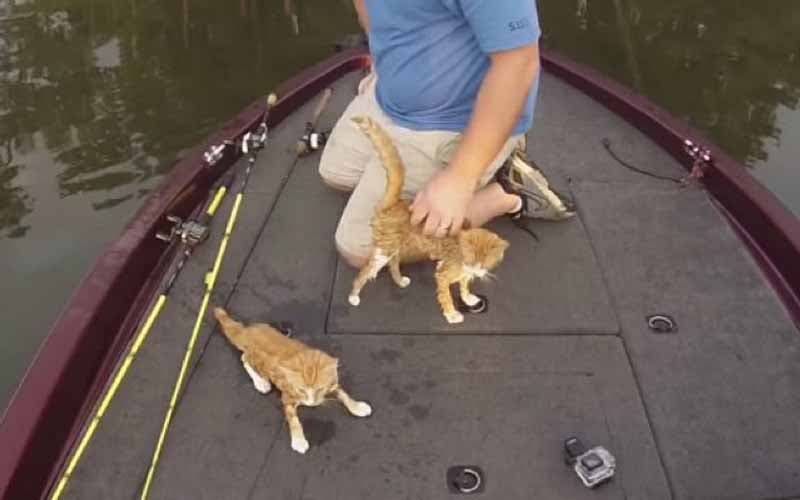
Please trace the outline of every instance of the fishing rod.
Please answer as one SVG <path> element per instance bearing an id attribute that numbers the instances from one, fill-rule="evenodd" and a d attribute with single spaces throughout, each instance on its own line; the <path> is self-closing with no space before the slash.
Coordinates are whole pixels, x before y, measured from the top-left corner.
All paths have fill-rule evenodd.
<path id="1" fill-rule="evenodd" d="M 138 353 L 163 310 L 173 286 L 196 246 L 204 242 L 208 235 L 210 224 L 223 199 L 233 183 L 234 176 L 232 169 L 214 184 L 210 190 L 210 202 L 206 203 L 200 216 L 194 220 L 184 220 L 172 215 L 166 217 L 173 225 L 168 233 L 157 233 L 155 237 L 171 244 L 179 239 L 181 247 L 181 254 L 173 270 L 163 284 L 156 300 L 139 330 L 131 347 L 110 385 L 81 439 L 66 468 L 60 477 L 51 499 L 58 500 L 64 492 L 72 475 L 79 464 L 87 448 Z"/>
<path id="2" fill-rule="evenodd" d="M 140 498 L 146 500 L 148 496 L 166 436 L 172 420 L 173 413 L 179 397 L 193 352 L 196 341 L 203 322 L 211 295 L 214 289 L 219 271 L 226 252 L 229 239 L 236 223 L 246 187 L 258 153 L 266 144 L 268 130 L 267 121 L 271 109 L 277 101 L 277 96 L 273 93 L 268 96 L 265 111 L 261 123 L 254 131 L 246 133 L 243 137 L 240 145 L 242 153 L 247 156 L 247 165 L 232 208 L 228 220 L 224 234 L 219 246 L 216 258 L 212 267 L 205 277 L 206 288 L 184 355 L 179 373 L 176 381 L 173 390 L 147 474 Z"/>

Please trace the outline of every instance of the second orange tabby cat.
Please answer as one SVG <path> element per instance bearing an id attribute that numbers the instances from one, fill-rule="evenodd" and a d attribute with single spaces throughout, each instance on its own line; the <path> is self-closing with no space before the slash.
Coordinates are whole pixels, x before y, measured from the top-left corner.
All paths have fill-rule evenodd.
<path id="1" fill-rule="evenodd" d="M 292 448 L 299 453 L 305 453 L 309 447 L 297 414 L 298 406 L 317 406 L 323 403 L 328 395 L 332 394 L 346 407 L 350 414 L 359 417 L 367 417 L 373 412 L 368 403 L 353 400 L 338 383 L 338 360 L 320 350 L 312 348 L 297 340 L 289 338 L 268 324 L 254 324 L 246 326 L 232 319 L 223 308 L 216 307 L 214 313 L 224 334 L 234 346 L 242 352 L 241 359 L 245 370 L 251 378 L 256 389 L 263 394 L 269 393 L 272 383 L 280 390 L 286 420 L 289 427 Z"/>

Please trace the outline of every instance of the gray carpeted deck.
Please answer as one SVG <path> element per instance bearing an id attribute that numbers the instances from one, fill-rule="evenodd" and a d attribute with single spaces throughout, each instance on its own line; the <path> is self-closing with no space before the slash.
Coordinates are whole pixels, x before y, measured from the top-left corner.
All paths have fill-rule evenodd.
<path id="1" fill-rule="evenodd" d="M 485 314 L 468 316 L 461 325 L 449 325 L 443 317 L 435 297 L 434 264 L 406 266 L 412 285 L 400 290 L 385 272 L 363 289 L 361 305 L 353 308 L 347 300 L 356 271 L 347 265 L 338 266 L 328 326 L 329 333 L 342 334 L 350 333 L 409 334 L 415 333 L 438 334 L 451 332 L 486 334 L 492 333 L 513 334 L 618 334 L 619 328 L 601 272 L 582 223 L 578 218 L 569 221 L 536 225 L 538 241 L 506 220 L 498 221 L 488 225 L 511 243 L 502 266 L 495 271 L 496 280 L 474 283 L 473 292 L 488 296 L 489 308 Z"/>
<path id="2" fill-rule="evenodd" d="M 319 154 L 299 160 L 289 151 L 314 103 L 275 128 L 252 177 L 213 301 L 245 321 L 291 321 L 300 337 L 342 358 L 342 381 L 354 396 L 371 401 L 375 414 L 366 420 L 349 417 L 338 404 L 300 411 L 312 449 L 304 457 L 291 450 L 277 395 L 255 392 L 235 353 L 208 318 L 201 333 L 190 379 L 176 412 L 155 479 L 151 499 L 450 499 L 444 476 L 450 464 L 476 464 L 487 472 L 484 498 L 745 499 L 787 498 L 800 494 L 800 395 L 800 337 L 766 281 L 702 189 L 680 188 L 626 171 L 606 154 L 599 141 L 610 137 L 617 153 L 636 164 L 668 175 L 682 175 L 680 168 L 649 140 L 594 102 L 550 76 L 545 76 L 530 152 L 560 188 L 575 195 L 581 214 L 569 222 L 533 224 L 541 243 L 504 222 L 492 226 L 513 242 L 496 280 L 476 287 L 491 300 L 488 314 L 467 317 L 464 325 L 449 328 L 437 310 L 429 266 L 408 266 L 412 287 L 398 291 L 386 275 L 364 289 L 361 306 L 354 310 L 345 301 L 354 272 L 337 261 L 332 235 L 347 196 L 324 188 L 316 173 Z M 123 385 L 68 488 L 68 498 L 130 499 L 138 496 L 200 299 L 204 273 L 211 264 L 232 198 L 228 198 L 214 226 L 215 237 L 195 254 L 176 286 L 174 295 Z M 607 447 L 618 457 L 618 478 L 596 491 L 585 490 L 561 459 L 562 440 L 573 433 Z M 329 128 L 352 96 L 356 74 L 340 81 L 322 123 Z M 643 317 L 659 311 L 675 316 L 680 330 L 669 336 L 647 331 Z"/>

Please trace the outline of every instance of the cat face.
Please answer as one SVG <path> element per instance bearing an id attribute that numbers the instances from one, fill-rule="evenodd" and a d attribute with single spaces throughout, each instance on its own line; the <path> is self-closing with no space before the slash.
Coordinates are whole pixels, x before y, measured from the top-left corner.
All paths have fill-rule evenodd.
<path id="1" fill-rule="evenodd" d="M 304 406 L 319 406 L 325 399 L 326 395 L 332 391 L 338 384 L 338 360 L 318 350 L 307 350 L 299 353 L 281 367 L 288 385 L 288 390 L 294 399 Z"/>
<path id="2" fill-rule="evenodd" d="M 509 246 L 508 242 L 492 232 L 481 228 L 476 228 L 463 231 L 459 234 L 459 241 L 465 270 L 474 277 L 483 278 L 502 261 L 506 250 Z"/>

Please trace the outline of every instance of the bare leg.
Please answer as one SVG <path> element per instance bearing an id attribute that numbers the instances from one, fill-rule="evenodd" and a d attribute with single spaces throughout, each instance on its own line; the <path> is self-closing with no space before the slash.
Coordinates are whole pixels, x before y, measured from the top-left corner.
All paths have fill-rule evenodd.
<path id="1" fill-rule="evenodd" d="M 467 305 L 471 307 L 477 305 L 481 299 L 475 295 L 470 292 L 469 287 L 469 278 L 464 277 L 459 281 L 460 295 L 463 302 Z"/>
<path id="2" fill-rule="evenodd" d="M 372 414 L 372 408 L 368 403 L 355 401 L 340 387 L 334 391 L 337 398 L 347 409 L 352 415 L 359 417 L 366 417 Z"/>
<path id="3" fill-rule="evenodd" d="M 368 281 L 375 278 L 380 270 L 389 263 L 390 258 L 383 254 L 381 249 L 375 249 L 367 265 L 363 267 L 354 281 L 352 290 L 349 299 L 350 305 L 357 306 L 360 304 L 360 291 Z"/>
<path id="4" fill-rule="evenodd" d="M 395 256 L 390 260 L 389 265 L 390 272 L 394 282 L 401 288 L 405 288 L 409 285 L 411 281 L 409 277 L 403 276 L 400 270 L 400 260 L 399 256 Z"/>
<path id="5" fill-rule="evenodd" d="M 499 184 L 493 182 L 476 192 L 467 208 L 466 218 L 469 222 L 471 227 L 480 227 L 496 217 L 513 212 L 521 207 L 521 199 L 517 196 L 506 193 Z"/>
<path id="6" fill-rule="evenodd" d="M 269 381 L 257 373 L 248 362 L 245 354 L 243 353 L 241 357 L 242 362 L 245 370 L 251 378 L 256 389 L 258 391 L 263 394 L 267 394 L 271 389 L 271 385 Z"/>
<path id="7" fill-rule="evenodd" d="M 285 417 L 289 427 L 291 442 L 291 448 L 303 455 L 308 450 L 309 446 L 304 434 L 302 426 L 297 415 L 297 403 L 288 401 L 287 399 L 283 399 Z"/>

